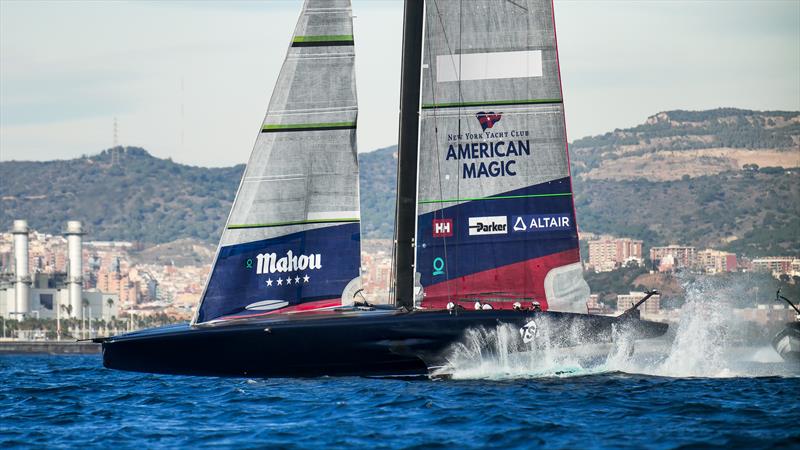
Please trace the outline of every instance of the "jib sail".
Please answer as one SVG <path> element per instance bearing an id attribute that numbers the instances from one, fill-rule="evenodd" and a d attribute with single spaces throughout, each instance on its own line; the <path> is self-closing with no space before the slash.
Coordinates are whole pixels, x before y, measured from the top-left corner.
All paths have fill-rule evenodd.
<path id="1" fill-rule="evenodd" d="M 357 104 L 354 68 L 354 44 L 350 0 L 306 0 L 270 101 L 267 113 L 245 171 L 220 242 L 216 258 L 202 298 L 195 322 L 263 315 L 273 313 L 341 306 L 344 293 L 358 284 L 360 261 L 360 221 L 356 143 Z"/>
<path id="2" fill-rule="evenodd" d="M 544 309 L 584 311 L 589 289 L 582 276 L 567 153 L 564 114 L 551 0 L 427 0 L 423 50 L 416 248 L 416 266 L 424 292 L 422 307 L 443 307 L 448 302 L 488 302 L 497 307 L 510 307 L 514 300 L 538 300 Z"/>

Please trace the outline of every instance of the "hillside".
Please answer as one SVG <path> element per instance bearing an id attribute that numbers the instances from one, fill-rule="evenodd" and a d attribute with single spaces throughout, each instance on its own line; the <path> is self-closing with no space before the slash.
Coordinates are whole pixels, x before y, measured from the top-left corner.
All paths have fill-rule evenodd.
<path id="1" fill-rule="evenodd" d="M 149 246 L 141 250 L 130 252 L 131 260 L 136 264 L 147 264 L 166 265 L 168 264 L 180 267 L 189 265 L 196 266 L 208 264 L 213 260 L 216 249 L 215 245 L 206 241 L 199 240 L 191 238 L 183 238 L 171 242 Z"/>
<path id="2" fill-rule="evenodd" d="M 32 228 L 43 232 L 59 233 L 67 220 L 82 220 L 92 240 L 124 240 L 161 243 L 183 238 L 194 238 L 210 241 L 215 240 L 225 221 L 244 165 L 225 168 L 206 168 L 183 165 L 170 160 L 155 158 L 141 148 L 127 148 L 121 152 L 119 165 L 111 166 L 111 153 L 107 150 L 93 156 L 74 159 L 43 162 L 21 162 L 13 161 L 0 163 L 0 223 L 7 230 L 14 218 L 26 218 Z"/>
<path id="3" fill-rule="evenodd" d="M 779 255 L 800 253 L 800 171 L 768 170 L 770 171 L 730 171 L 714 175 L 670 181 L 654 182 L 643 180 L 622 181 L 606 180 L 583 180 L 579 177 L 574 180 L 575 200 L 579 226 L 585 231 L 637 238 L 645 240 L 645 247 L 677 243 L 728 250 L 747 255 Z"/>
<path id="4" fill-rule="evenodd" d="M 396 175 L 396 147 L 392 146 L 367 153 L 359 154 L 360 186 L 360 197 L 362 212 L 362 230 L 366 237 L 373 238 L 392 238 L 395 209 Z"/>
<path id="5" fill-rule="evenodd" d="M 726 108 L 706 111 L 672 111 L 662 112 L 648 118 L 644 124 L 631 128 L 576 140 L 570 147 L 573 164 L 573 174 L 585 179 L 633 180 L 641 177 L 659 181 L 680 179 L 685 176 L 694 177 L 739 170 L 754 165 L 762 167 L 800 167 L 800 113 L 779 111 L 765 112 Z"/>
<path id="6" fill-rule="evenodd" d="M 696 112 L 674 111 L 659 113 L 640 126 L 577 140 L 571 146 L 575 195 L 579 226 L 585 231 L 643 238 L 647 246 L 674 243 L 716 247 L 750 255 L 800 254 L 800 171 L 784 169 L 800 166 L 800 112 L 762 112 L 728 109 Z M 37 162 L 0 162 L 0 226 L 7 230 L 14 218 L 27 218 L 34 229 L 57 234 L 67 219 L 80 219 L 86 223 L 91 239 L 111 239 L 163 243 L 186 237 L 216 243 L 244 166 L 211 169 L 183 165 L 153 157 L 141 148 L 126 148 L 118 164 L 112 168 L 109 150 L 95 156 L 63 161 Z M 393 226 L 396 171 L 395 147 L 360 154 L 363 231 L 366 238 L 391 238 Z"/>
<path id="7" fill-rule="evenodd" d="M 67 220 L 81 219 L 93 240 L 126 240 L 150 243 L 163 243 L 185 238 L 193 238 L 216 243 L 234 197 L 244 165 L 213 169 L 182 165 L 167 159 L 157 159 L 141 148 L 127 148 L 122 151 L 119 165 L 112 167 L 110 151 L 106 150 L 95 156 L 62 161 L 34 162 L 0 162 L 0 224 L 7 230 L 15 218 L 26 218 L 33 229 L 50 233 L 59 233 Z M 396 170 L 394 147 L 359 155 L 362 178 L 361 194 L 365 235 L 369 237 L 386 237 L 392 235 Z"/>

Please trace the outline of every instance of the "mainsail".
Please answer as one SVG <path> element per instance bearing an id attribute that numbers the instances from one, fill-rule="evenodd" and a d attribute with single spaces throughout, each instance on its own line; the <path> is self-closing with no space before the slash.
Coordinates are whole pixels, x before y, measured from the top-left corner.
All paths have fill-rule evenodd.
<path id="1" fill-rule="evenodd" d="M 416 266 L 424 292 L 422 307 L 443 307 L 448 302 L 476 300 L 510 306 L 512 299 L 538 300 L 544 309 L 584 312 L 589 289 L 582 277 L 568 160 L 564 114 L 551 0 L 426 0 L 423 47 L 416 248 Z"/>
<path id="2" fill-rule="evenodd" d="M 215 320 L 339 306 L 350 291 L 354 291 L 359 281 L 360 255 L 360 221 L 356 140 L 357 105 L 354 66 L 354 43 L 350 0 L 306 0 L 270 101 L 267 113 L 245 171 L 219 244 L 216 258 L 195 321 L 199 323 Z"/>

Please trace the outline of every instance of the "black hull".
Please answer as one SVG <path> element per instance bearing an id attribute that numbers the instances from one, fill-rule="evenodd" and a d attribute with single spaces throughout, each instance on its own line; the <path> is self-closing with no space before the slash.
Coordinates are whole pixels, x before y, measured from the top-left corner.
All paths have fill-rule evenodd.
<path id="1" fill-rule="evenodd" d="M 800 322 L 789 323 L 773 338 L 772 343 L 773 347 L 785 361 L 790 362 L 800 363 Z"/>
<path id="2" fill-rule="evenodd" d="M 631 330 L 627 333 L 638 339 L 657 337 L 664 334 L 668 328 L 666 324 L 637 320 L 569 313 L 491 310 L 487 311 L 462 311 L 457 314 L 446 311 L 404 311 L 335 312 L 323 316 L 307 315 L 276 319 L 250 320 L 213 326 L 198 326 L 180 325 L 153 329 L 102 339 L 104 366 L 111 369 L 170 374 L 266 377 L 356 376 L 407 376 L 428 374 L 430 368 L 442 363 L 449 347 L 463 337 L 465 329 L 482 327 L 492 329 L 502 323 L 521 328 L 533 320 L 540 324 L 547 323 L 551 330 L 549 344 L 563 346 L 612 341 L 613 328 L 623 327 Z M 582 338 L 576 338 L 575 328 L 580 328 Z"/>

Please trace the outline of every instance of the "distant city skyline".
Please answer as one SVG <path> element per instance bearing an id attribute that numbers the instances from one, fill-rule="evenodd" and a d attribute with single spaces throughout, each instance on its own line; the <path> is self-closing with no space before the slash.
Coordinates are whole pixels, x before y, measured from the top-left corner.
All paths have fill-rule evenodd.
<path id="1" fill-rule="evenodd" d="M 119 144 L 142 147 L 159 157 L 200 166 L 227 166 L 247 161 L 301 6 L 302 0 L 259 2 L 29 2 L 2 0 L 0 4 L 0 161 L 66 159 L 99 152 L 113 145 L 114 117 L 119 121 Z M 569 140 L 635 125 L 661 110 L 731 108 L 800 110 L 800 1 L 689 2 L 685 1 L 647 2 L 555 0 L 555 9 Z M 353 0 L 359 104 L 359 151 L 368 151 L 395 144 L 397 137 L 402 1 Z"/>

